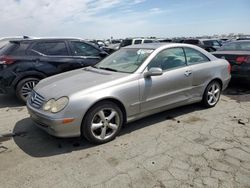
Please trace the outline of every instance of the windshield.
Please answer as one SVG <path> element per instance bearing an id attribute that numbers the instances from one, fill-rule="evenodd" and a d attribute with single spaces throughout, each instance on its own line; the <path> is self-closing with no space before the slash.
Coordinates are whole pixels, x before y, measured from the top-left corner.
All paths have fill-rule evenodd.
<path id="1" fill-rule="evenodd" d="M 152 49 L 130 49 L 124 48 L 112 54 L 95 66 L 95 68 L 104 69 L 117 72 L 132 73 L 138 69 L 141 65 L 153 51 Z"/>
<path id="2" fill-rule="evenodd" d="M 222 46 L 219 50 L 220 51 L 250 51 L 250 42 L 233 42 L 231 43 L 227 43 Z"/>

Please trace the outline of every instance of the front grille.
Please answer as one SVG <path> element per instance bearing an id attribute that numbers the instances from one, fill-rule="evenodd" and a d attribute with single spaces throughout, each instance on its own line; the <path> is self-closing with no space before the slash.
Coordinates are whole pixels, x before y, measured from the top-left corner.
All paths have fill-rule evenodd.
<path id="1" fill-rule="evenodd" d="M 31 106 L 33 106 L 35 108 L 39 109 L 41 108 L 43 104 L 45 99 L 44 98 L 44 97 L 37 93 L 38 92 L 32 91 L 30 97 L 30 102 Z"/>

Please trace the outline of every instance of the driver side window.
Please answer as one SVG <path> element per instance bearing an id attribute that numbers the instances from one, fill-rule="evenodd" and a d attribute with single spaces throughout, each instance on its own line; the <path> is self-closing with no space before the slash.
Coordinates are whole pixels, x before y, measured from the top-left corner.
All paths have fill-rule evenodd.
<path id="1" fill-rule="evenodd" d="M 186 63 L 185 56 L 184 52 L 182 48 L 169 48 L 171 49 L 166 49 L 158 53 L 150 63 L 149 62 L 148 69 L 149 69 L 153 67 L 158 67 L 162 69 L 163 71 L 165 70 L 174 69 L 180 67 L 186 66 Z"/>

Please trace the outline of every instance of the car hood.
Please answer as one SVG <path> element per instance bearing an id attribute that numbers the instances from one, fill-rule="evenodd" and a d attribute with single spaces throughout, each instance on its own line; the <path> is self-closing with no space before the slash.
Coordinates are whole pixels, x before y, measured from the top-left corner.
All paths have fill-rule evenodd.
<path id="1" fill-rule="evenodd" d="M 60 74 L 41 80 L 34 89 L 35 91 L 41 95 L 46 98 L 58 98 L 64 96 L 69 96 L 76 93 L 84 90 L 88 90 L 92 89 L 91 91 L 93 92 L 93 88 L 96 88 L 101 86 L 103 87 L 107 87 L 111 85 L 117 84 L 118 79 L 123 78 L 130 75 L 131 74 L 114 72 L 104 70 L 96 69 L 91 67 L 87 67 L 87 68 L 80 69 Z"/>

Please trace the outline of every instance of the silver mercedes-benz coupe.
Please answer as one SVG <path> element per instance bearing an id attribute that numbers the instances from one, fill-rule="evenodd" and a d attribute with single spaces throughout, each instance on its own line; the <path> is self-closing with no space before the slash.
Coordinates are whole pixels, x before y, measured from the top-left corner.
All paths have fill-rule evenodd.
<path id="1" fill-rule="evenodd" d="M 192 45 L 184 44 L 168 44 L 157 43 L 153 44 L 147 44 L 130 46 L 123 48 L 109 56 L 93 67 L 84 68 L 68 72 L 47 78 L 39 82 L 30 95 L 27 102 L 27 107 L 31 117 L 35 124 L 46 131 L 50 134 L 59 137 L 66 137 L 83 136 L 91 142 L 98 144 L 107 142 L 115 138 L 124 124 L 155 113 L 176 107 L 193 103 L 201 102 L 207 107 L 212 107 L 216 105 L 220 97 L 221 91 L 226 88 L 230 80 L 230 65 L 226 60 L 217 58 L 211 54 L 200 48 Z"/>

